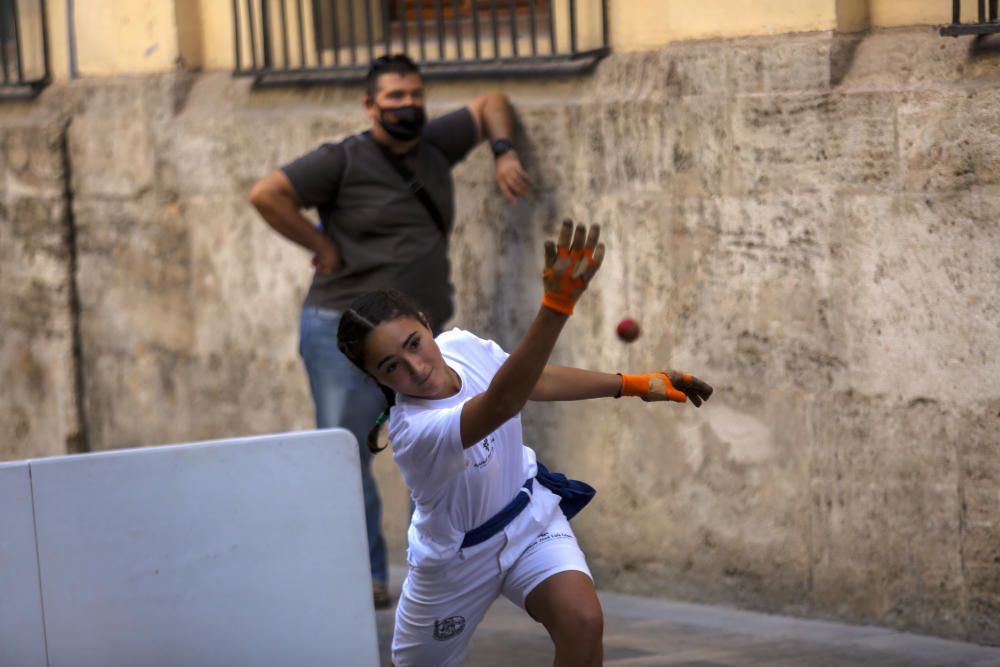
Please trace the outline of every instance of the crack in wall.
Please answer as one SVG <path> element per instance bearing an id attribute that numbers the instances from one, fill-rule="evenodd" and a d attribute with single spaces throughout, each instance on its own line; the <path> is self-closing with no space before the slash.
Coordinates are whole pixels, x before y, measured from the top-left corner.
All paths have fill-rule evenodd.
<path id="1" fill-rule="evenodd" d="M 66 444 L 68 454 L 91 452 L 90 437 L 86 407 L 86 384 L 84 368 L 83 342 L 81 328 L 81 308 L 79 284 L 79 261 L 77 243 L 77 230 L 74 212 L 74 193 L 72 181 L 72 167 L 68 135 L 72 120 L 68 120 L 63 126 L 60 137 L 60 148 L 63 170 L 63 200 L 65 208 L 64 219 L 66 227 L 66 243 L 68 252 L 69 274 L 68 278 L 70 323 L 73 365 L 75 408 L 77 413 L 77 433 L 68 435 Z"/>

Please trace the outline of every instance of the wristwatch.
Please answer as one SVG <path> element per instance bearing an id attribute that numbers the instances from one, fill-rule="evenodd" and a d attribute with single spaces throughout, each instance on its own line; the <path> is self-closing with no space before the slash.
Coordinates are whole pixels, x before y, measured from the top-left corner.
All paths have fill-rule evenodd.
<path id="1" fill-rule="evenodd" d="M 491 150 L 495 158 L 503 155 L 513 149 L 513 145 L 510 140 L 503 138 L 498 138 L 491 141 Z"/>

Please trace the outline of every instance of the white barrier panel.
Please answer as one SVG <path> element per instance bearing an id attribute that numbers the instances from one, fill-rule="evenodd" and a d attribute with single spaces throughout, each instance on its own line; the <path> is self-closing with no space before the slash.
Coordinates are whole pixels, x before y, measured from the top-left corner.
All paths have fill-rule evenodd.
<path id="1" fill-rule="evenodd" d="M 27 463 L 0 464 L 0 664 L 22 667 L 46 667 L 46 659 L 39 575 L 33 523 L 30 471 Z"/>
<path id="2" fill-rule="evenodd" d="M 375 665 L 379 663 L 357 446 L 349 431 L 334 430 L 109 452 L 31 461 L 37 543 L 49 664 L 53 667 L 173 666 Z"/>

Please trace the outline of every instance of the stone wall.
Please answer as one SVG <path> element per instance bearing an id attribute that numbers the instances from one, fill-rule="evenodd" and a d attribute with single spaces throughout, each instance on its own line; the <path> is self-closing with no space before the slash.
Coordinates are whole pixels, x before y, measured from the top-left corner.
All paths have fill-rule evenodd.
<path id="1" fill-rule="evenodd" d="M 308 259 L 288 244 L 281 243 L 257 220 L 245 200 L 251 180 L 279 158 L 281 143 L 270 146 L 266 122 L 203 106 L 197 112 L 201 122 L 189 123 L 185 105 L 196 80 L 185 76 L 86 83 L 75 97 L 69 137 L 80 270 L 81 316 L 89 432 L 95 450 L 307 428 L 310 423 L 309 396 L 295 354 L 297 308 L 309 267 Z"/>
<path id="2" fill-rule="evenodd" d="M 513 346 L 538 304 L 540 245 L 563 215 L 603 224 L 609 258 L 560 342 L 555 361 L 608 370 L 690 369 L 716 385 L 716 396 L 704 408 L 625 401 L 528 406 L 526 439 L 550 465 L 595 484 L 599 499 L 573 523 L 599 583 L 604 588 L 896 627 L 1000 644 L 1000 226 L 1000 57 L 972 53 L 969 40 L 944 40 L 927 31 L 904 29 L 855 38 L 823 34 L 679 44 L 657 52 L 611 56 L 588 80 L 495 83 L 516 100 L 522 125 L 521 148 L 536 184 L 532 198 L 511 207 L 493 187 L 490 155 L 481 147 L 456 172 L 459 219 L 452 252 L 459 301 L 455 324 Z M 13 381 L 3 395 L 5 457 L 61 453 L 82 422 L 89 448 L 100 449 L 309 428 L 312 404 L 296 352 L 298 303 L 309 278 L 309 257 L 272 234 L 245 202 L 246 191 L 259 175 L 317 144 L 363 127 L 359 89 L 254 90 L 222 73 L 78 82 L 1 115 L 0 272 L 3 302 L 0 366 Z M 388 454 L 375 463 L 386 497 L 386 527 L 394 560 L 402 562 L 407 501 Z M 431 85 L 432 112 L 452 108 L 484 84 Z M 639 318 L 645 334 L 628 347 L 614 339 L 614 324 L 626 314 Z M 73 364 L 73 323 L 79 329 L 79 364 Z"/>
<path id="3" fill-rule="evenodd" d="M 84 436 L 78 408 L 73 307 L 73 264 L 70 221 L 66 193 L 66 174 L 63 147 L 65 120 L 48 109 L 12 103 L 9 117 L 0 126 L 0 375 L 5 383 L 0 397 L 0 460 L 69 453 L 81 447 Z"/>

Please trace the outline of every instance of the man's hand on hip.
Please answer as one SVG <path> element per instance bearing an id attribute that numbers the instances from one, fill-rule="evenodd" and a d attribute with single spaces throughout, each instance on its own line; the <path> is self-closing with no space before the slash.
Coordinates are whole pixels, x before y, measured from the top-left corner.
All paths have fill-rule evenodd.
<path id="1" fill-rule="evenodd" d="M 327 241 L 314 253 L 312 263 L 318 273 L 328 274 L 332 274 L 339 270 L 342 265 L 339 253 L 336 247 L 331 242 Z"/>

